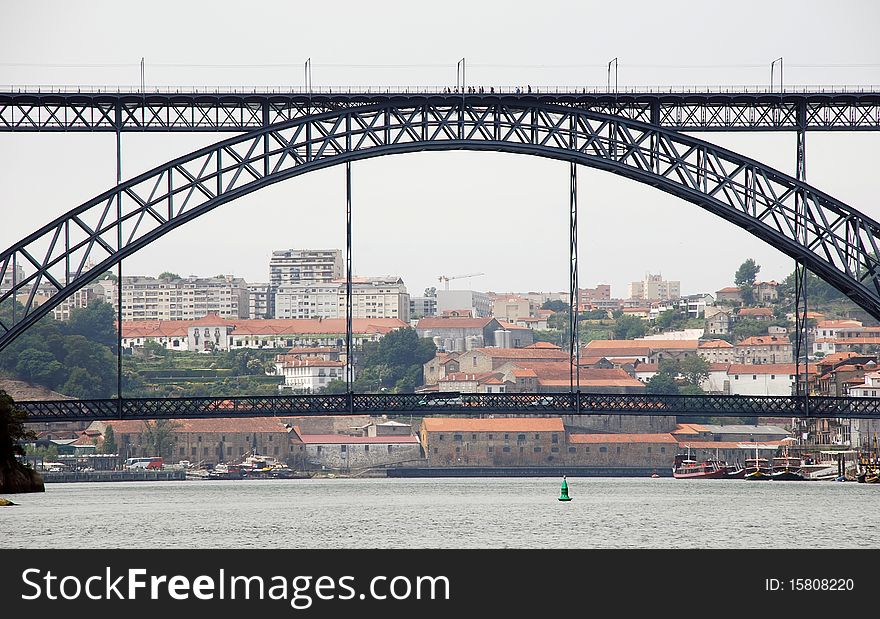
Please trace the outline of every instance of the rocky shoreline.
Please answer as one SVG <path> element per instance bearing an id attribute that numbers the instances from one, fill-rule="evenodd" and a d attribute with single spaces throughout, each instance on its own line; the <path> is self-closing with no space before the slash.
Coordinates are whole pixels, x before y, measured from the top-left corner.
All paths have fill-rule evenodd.
<path id="1" fill-rule="evenodd" d="M 0 494 L 13 494 L 22 493 L 45 492 L 45 487 L 44 482 L 40 474 L 17 461 L 13 460 L 12 462 L 8 462 L 0 463 Z"/>

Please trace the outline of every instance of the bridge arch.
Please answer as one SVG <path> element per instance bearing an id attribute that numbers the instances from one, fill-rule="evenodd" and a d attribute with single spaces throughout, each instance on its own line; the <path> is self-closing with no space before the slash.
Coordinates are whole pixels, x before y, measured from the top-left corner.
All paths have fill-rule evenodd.
<path id="1" fill-rule="evenodd" d="M 350 161 L 397 153 L 448 150 L 476 150 L 527 154 L 579 163 L 645 183 L 695 204 L 740 227 L 801 262 L 880 320 L 880 223 L 811 186 L 759 162 L 697 138 L 627 118 L 537 102 L 511 103 L 500 99 L 458 100 L 403 97 L 379 104 L 347 108 L 309 116 L 233 137 L 185 155 L 129 180 L 66 213 L 0 253 L 0 278 L 12 278 L 13 286 L 0 297 L 0 309 L 14 298 L 23 299 L 24 310 L 0 318 L 0 350 L 62 301 L 121 260 L 179 226 L 223 204 L 261 188 L 304 173 Z M 21 264 L 34 271 L 21 279 L 17 274 Z M 45 300 L 37 298 L 48 288 L 53 293 Z M 90 261 L 94 264 L 91 274 L 84 266 Z"/>

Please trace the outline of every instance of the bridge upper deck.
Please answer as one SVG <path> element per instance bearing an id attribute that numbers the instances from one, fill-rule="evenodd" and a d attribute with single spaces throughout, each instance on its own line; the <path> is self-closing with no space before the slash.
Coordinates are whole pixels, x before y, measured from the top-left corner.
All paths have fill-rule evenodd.
<path id="1" fill-rule="evenodd" d="M 446 102 L 481 107 L 495 103 L 533 105 L 562 105 L 616 115 L 681 131 L 780 131 L 793 130 L 880 131 L 880 88 L 820 88 L 805 91 L 732 88 L 709 90 L 659 90 L 608 92 L 571 88 L 501 88 L 476 86 L 474 92 L 456 92 L 454 88 L 380 88 L 359 90 L 323 88 L 310 92 L 278 89 L 195 89 L 161 88 L 143 91 L 79 87 L 8 87 L 0 92 L 0 131 L 79 131 L 230 132 L 248 131 L 311 114 L 347 107 L 393 102 L 401 108 Z"/>

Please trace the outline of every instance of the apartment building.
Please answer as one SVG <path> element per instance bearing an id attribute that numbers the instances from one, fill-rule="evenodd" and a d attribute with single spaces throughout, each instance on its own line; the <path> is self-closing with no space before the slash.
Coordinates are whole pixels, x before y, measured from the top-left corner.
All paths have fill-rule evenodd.
<path id="1" fill-rule="evenodd" d="M 327 282 L 303 283 L 280 286 L 275 293 L 275 319 L 345 318 L 346 312 L 347 282 L 341 278 Z M 409 321 L 410 309 L 410 298 L 402 279 L 394 276 L 373 278 L 361 277 L 352 279 L 352 318 L 395 318 L 405 321 Z"/>
<path id="2" fill-rule="evenodd" d="M 284 286 L 306 283 L 327 283 L 344 277 L 344 263 L 341 249 L 289 249 L 273 251 L 269 264 L 270 284 L 274 290 Z"/>
<path id="3" fill-rule="evenodd" d="M 220 277 L 200 278 L 195 277 L 167 279 L 136 276 L 122 278 L 122 321 L 147 320 L 194 320 L 211 314 L 230 319 L 249 318 L 249 299 L 248 284 L 242 279 L 228 275 Z"/>

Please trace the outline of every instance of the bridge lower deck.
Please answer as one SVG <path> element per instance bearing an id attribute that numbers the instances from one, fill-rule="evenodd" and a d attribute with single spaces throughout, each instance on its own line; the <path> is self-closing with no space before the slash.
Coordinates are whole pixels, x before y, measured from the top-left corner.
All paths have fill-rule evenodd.
<path id="1" fill-rule="evenodd" d="M 201 398 L 133 398 L 90 400 L 24 401 L 16 404 L 28 414 L 28 422 L 43 422 L 81 420 L 158 419 L 343 415 L 352 414 L 402 416 L 460 415 L 473 416 L 500 415 L 535 416 L 568 415 L 655 415 L 731 417 L 852 418 L 880 419 L 880 398 L 777 396 L 755 396 L 606 394 L 574 393 L 467 394 L 451 393 L 416 394 L 365 394 L 252 396 Z"/>

